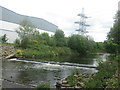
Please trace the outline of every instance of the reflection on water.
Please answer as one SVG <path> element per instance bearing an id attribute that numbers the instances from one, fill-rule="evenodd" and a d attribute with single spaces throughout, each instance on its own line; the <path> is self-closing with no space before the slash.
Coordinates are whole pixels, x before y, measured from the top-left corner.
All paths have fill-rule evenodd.
<path id="1" fill-rule="evenodd" d="M 22 62 L 21 60 L 15 61 L 17 60 L 4 60 L 3 65 L 3 78 L 13 81 L 26 84 L 34 84 L 36 85 L 42 82 L 50 82 L 52 88 L 53 87 L 54 87 L 55 82 L 58 81 L 55 79 L 59 78 L 63 79 L 64 78 L 71 74 L 71 73 L 77 69 L 81 73 L 92 73 L 98 71 L 93 68 L 87 68 L 71 66 L 62 65 L 46 63 L 36 62 L 30 61 L 26 61 Z M 102 54 L 104 55 L 98 55 L 91 57 L 82 58 L 78 57 L 70 58 L 71 57 L 64 58 L 66 57 L 62 58 L 59 58 L 58 62 L 60 59 L 61 61 L 65 60 L 67 62 L 69 58 L 70 61 L 68 62 L 75 64 L 73 63 L 86 64 L 93 65 L 97 65 L 97 60 L 102 59 L 104 60 L 108 55 L 106 54 Z"/>

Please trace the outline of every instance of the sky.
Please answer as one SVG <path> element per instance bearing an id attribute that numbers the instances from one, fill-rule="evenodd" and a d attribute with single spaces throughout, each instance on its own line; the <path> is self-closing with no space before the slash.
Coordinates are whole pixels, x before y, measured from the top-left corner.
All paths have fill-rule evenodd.
<path id="1" fill-rule="evenodd" d="M 42 18 L 58 26 L 58 28 L 63 30 L 66 36 L 69 36 L 75 33 L 78 33 L 74 30 L 78 29 L 78 25 L 73 22 L 79 21 L 80 17 L 78 16 L 77 15 L 82 12 L 82 8 L 84 8 L 84 12 L 89 18 L 85 21 L 91 26 L 87 28 L 87 31 L 90 32 L 86 34 L 90 36 L 97 42 L 100 42 L 106 40 L 107 33 L 108 33 L 110 29 L 113 25 L 114 21 L 114 19 L 113 19 L 118 9 L 118 1 L 120 0 L 0 0 L 0 5 L 9 9 L 17 13 L 24 15 L 32 16 Z"/>

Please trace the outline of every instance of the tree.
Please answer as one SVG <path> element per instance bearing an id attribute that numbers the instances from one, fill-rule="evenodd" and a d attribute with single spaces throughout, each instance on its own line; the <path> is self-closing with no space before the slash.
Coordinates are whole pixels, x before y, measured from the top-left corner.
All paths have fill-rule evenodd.
<path id="1" fill-rule="evenodd" d="M 17 32 L 19 37 L 20 37 L 21 43 L 20 44 L 22 45 L 19 45 L 23 48 L 27 48 L 31 41 L 32 42 L 34 40 L 38 39 L 36 38 L 38 37 L 35 37 L 39 35 L 39 31 L 36 30 L 36 28 L 32 23 L 32 22 L 27 19 L 24 19 L 20 24 L 19 28 L 15 31 Z"/>
<path id="2" fill-rule="evenodd" d="M 6 34 L 4 34 L 4 35 L 0 37 L 0 42 L 2 43 L 6 43 L 8 39 L 7 38 Z"/>
<path id="3" fill-rule="evenodd" d="M 118 51 L 115 51 L 120 53 L 120 12 L 119 10 L 115 16 L 114 24 L 112 28 L 111 27 L 110 31 L 107 36 L 108 37 L 108 41 L 111 41 L 113 45 L 117 48 L 116 50 Z"/>
<path id="4" fill-rule="evenodd" d="M 36 29 L 36 28 L 32 23 L 30 20 L 26 19 L 24 19 L 20 24 L 19 28 L 15 31 L 17 32 L 19 37 L 20 37 L 21 40 L 26 37 L 31 38 L 31 39 L 35 38 L 38 33 L 39 35 L 39 33 Z"/>
<path id="5" fill-rule="evenodd" d="M 54 35 L 56 39 L 64 38 L 64 36 L 65 36 L 63 31 L 59 29 L 60 30 L 56 30 L 55 35 Z"/>
<path id="6" fill-rule="evenodd" d="M 67 46 L 67 44 L 64 32 L 61 30 L 57 30 L 55 33 L 54 37 L 56 41 L 57 45 L 58 46 L 62 47 L 63 46 Z"/>

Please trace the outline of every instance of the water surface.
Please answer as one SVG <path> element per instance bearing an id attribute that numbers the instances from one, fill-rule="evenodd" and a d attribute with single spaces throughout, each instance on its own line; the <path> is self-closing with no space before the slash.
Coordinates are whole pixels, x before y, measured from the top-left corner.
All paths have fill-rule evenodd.
<path id="1" fill-rule="evenodd" d="M 97 66 L 100 60 L 105 61 L 109 54 L 102 54 L 100 55 L 95 55 L 87 57 L 66 57 L 56 58 L 56 63 L 54 61 L 54 64 L 50 64 L 50 62 L 44 62 L 46 63 L 36 61 L 22 60 L 12 59 L 4 60 L 3 63 L 3 78 L 9 80 L 13 81 L 27 85 L 36 85 L 40 83 L 49 82 L 50 82 L 51 87 L 55 87 L 55 82 L 56 84 L 57 79 L 61 79 L 65 78 L 69 75 L 77 70 L 81 73 L 93 73 L 98 71 L 94 68 L 90 68 L 80 67 L 64 65 L 60 64 L 62 65 L 56 64 L 59 63 L 69 63 L 74 65 L 75 64 L 81 64 Z M 54 57 L 53 59 L 55 59 Z M 59 61 L 61 62 L 58 62 Z M 66 62 L 63 62 L 64 61 Z"/>

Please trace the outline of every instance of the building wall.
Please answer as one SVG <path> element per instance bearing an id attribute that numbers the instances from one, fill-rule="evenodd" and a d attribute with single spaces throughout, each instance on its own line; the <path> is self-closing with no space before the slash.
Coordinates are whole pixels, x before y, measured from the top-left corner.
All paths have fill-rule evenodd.
<path id="1" fill-rule="evenodd" d="M 0 36 L 3 36 L 5 33 L 7 36 L 9 44 L 10 43 L 14 42 L 15 40 L 15 39 L 19 38 L 17 32 L 16 34 L 16 30 L 19 26 L 19 23 L 23 20 L 27 18 L 28 19 L 36 26 L 37 30 L 41 33 L 46 32 L 50 34 L 48 35 L 53 35 L 54 33 L 58 28 L 59 27 L 55 25 L 50 22 L 47 21 L 41 18 L 34 17 L 22 15 L 16 13 L 8 9 L 1 6 L 0 7 Z"/>
<path id="2" fill-rule="evenodd" d="M 15 39 L 19 38 L 17 32 L 16 34 L 16 29 L 20 28 L 19 27 L 19 25 L 17 24 L 4 21 L 0 20 L 0 36 L 3 36 L 5 33 L 7 35 L 8 41 L 9 43 L 13 43 L 15 40 Z M 44 33 L 45 32 L 49 34 L 49 35 L 53 35 L 54 33 L 55 32 L 46 31 L 41 29 L 37 29 L 40 33 Z"/>

